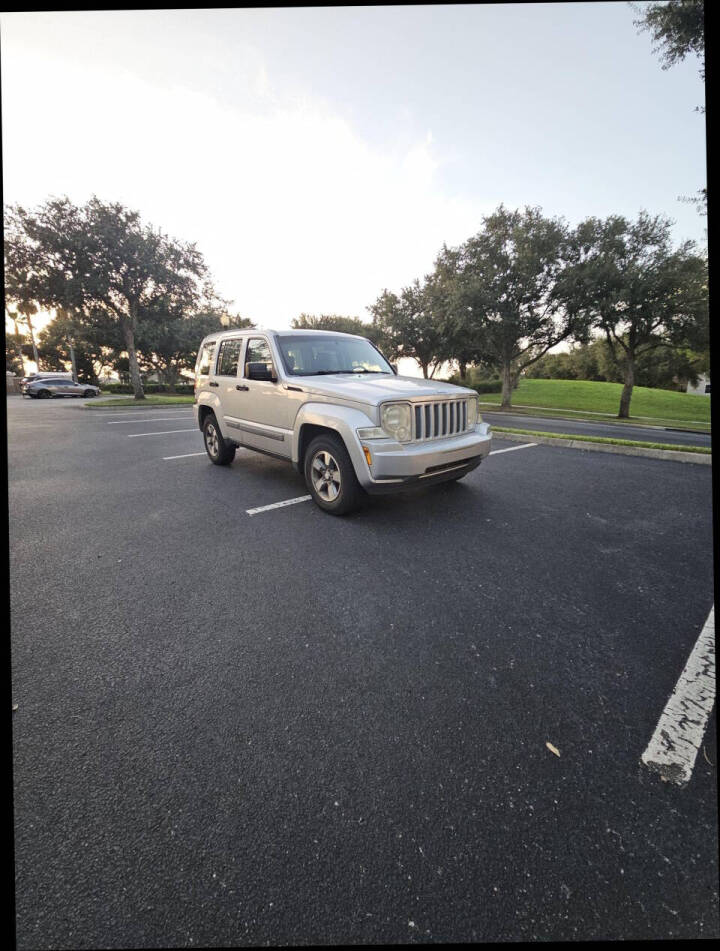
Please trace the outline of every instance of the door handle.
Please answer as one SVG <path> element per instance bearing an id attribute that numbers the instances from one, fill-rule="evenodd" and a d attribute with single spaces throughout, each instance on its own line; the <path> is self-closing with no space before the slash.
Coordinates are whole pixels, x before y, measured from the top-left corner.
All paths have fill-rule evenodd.
<path id="1" fill-rule="evenodd" d="M 210 381 L 209 384 L 210 387 L 218 387 L 219 385 L 220 384 L 216 381 Z"/>
<path id="2" fill-rule="evenodd" d="M 237 384 L 239 385 L 236 385 L 236 390 L 241 391 L 248 391 L 249 387 L 246 385 Z"/>

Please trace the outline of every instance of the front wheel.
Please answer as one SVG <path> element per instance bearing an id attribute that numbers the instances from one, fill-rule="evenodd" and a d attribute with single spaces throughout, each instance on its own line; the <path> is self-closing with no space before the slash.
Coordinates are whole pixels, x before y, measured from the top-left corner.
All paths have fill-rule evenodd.
<path id="1" fill-rule="evenodd" d="M 43 390 L 45 391 L 41 391 L 37 394 L 38 398 L 42 399 L 46 399 L 51 398 L 51 393 L 47 390 Z"/>
<path id="2" fill-rule="evenodd" d="M 304 466 L 306 483 L 315 502 L 322 510 L 335 515 L 342 515 L 358 509 L 363 497 L 363 491 L 358 482 L 352 462 L 344 444 L 339 437 L 330 434 L 316 437 L 310 444 L 306 453 Z"/>
<path id="3" fill-rule="evenodd" d="M 226 443 L 221 433 L 215 416 L 211 414 L 207 416 L 203 424 L 203 434 L 206 450 L 209 457 L 212 462 L 217 465 L 228 465 L 233 461 L 235 454 L 235 446 Z"/>
<path id="4" fill-rule="evenodd" d="M 93 390 L 88 389 L 83 394 L 85 398 L 93 398 L 97 395 L 95 391 Z"/>

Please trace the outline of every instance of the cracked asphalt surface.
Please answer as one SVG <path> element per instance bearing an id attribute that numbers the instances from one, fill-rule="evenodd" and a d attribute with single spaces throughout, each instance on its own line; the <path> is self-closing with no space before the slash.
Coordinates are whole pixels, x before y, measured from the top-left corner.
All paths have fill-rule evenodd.
<path id="1" fill-rule="evenodd" d="M 306 494 L 301 478 L 285 463 L 242 450 L 227 470 L 196 457 L 164 462 L 162 456 L 202 451 L 199 432 L 128 439 L 130 433 L 177 428 L 150 416 L 175 416 L 193 426 L 188 409 L 142 411 L 128 424 L 108 426 L 114 417 L 67 402 L 8 399 L 9 471 L 17 945 L 20 949 L 499 941 L 720 936 L 715 716 L 687 788 L 665 784 L 639 761 L 713 602 L 711 467 L 542 446 L 494 455 L 462 482 L 374 500 L 353 517 L 331 518 L 308 502 L 248 517 L 245 509 Z"/>

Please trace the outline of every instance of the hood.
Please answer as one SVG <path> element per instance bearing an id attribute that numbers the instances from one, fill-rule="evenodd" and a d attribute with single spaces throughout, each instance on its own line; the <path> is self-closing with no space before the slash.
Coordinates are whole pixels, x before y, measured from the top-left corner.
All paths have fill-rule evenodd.
<path id="1" fill-rule="evenodd" d="M 439 398 L 457 397 L 464 393 L 468 395 L 476 395 L 475 390 L 440 381 L 406 376 L 393 376 L 386 374 L 354 374 L 335 374 L 318 377 L 310 376 L 303 377 L 299 376 L 288 378 L 285 382 L 300 386 L 306 393 L 331 397 L 336 396 L 347 400 L 376 405 L 388 399 L 405 400 L 409 401 L 426 399 L 435 396 Z"/>

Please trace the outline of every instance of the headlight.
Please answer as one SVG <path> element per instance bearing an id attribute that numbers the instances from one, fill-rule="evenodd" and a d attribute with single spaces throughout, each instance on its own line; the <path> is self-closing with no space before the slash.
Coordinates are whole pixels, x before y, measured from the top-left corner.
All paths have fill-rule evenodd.
<path id="1" fill-rule="evenodd" d="M 392 403 L 383 405 L 381 411 L 381 425 L 383 429 L 387 434 L 401 442 L 408 442 L 411 438 L 411 412 L 410 405 L 406 403 Z"/>
<path id="2" fill-rule="evenodd" d="M 472 397 L 467 400 L 467 416 L 468 428 L 475 426 L 478 420 L 478 401 L 477 397 Z"/>

